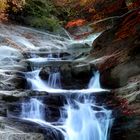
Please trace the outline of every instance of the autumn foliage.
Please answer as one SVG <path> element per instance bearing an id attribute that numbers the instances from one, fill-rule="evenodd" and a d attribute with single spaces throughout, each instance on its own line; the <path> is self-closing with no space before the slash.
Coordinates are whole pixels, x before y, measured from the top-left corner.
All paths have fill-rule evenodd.
<path id="1" fill-rule="evenodd" d="M 125 0 L 116 0 L 116 1 L 105 3 L 107 2 L 101 2 L 103 3 L 96 2 L 94 5 L 95 7 L 93 11 L 93 12 L 90 13 L 91 17 L 90 15 L 90 19 L 89 17 L 88 20 L 95 21 L 100 20 L 107 17 L 112 16 L 118 15 L 118 16 L 125 13 L 127 10 L 126 3 L 125 5 Z M 100 8 L 96 8 L 97 7 L 102 7 Z M 97 6 L 98 5 L 100 6 Z"/>
<path id="2" fill-rule="evenodd" d="M 0 10 L 1 14 L 0 15 L 0 19 L 2 19 L 8 15 L 8 18 L 14 17 L 14 20 L 18 19 L 16 18 L 17 14 L 19 19 L 24 19 L 24 22 L 21 21 L 21 23 L 26 23 L 32 26 L 42 27 L 47 26 L 51 24 L 53 24 L 52 26 L 60 24 L 65 26 L 66 29 L 75 27 L 82 26 L 88 23 L 92 23 L 101 20 L 105 18 L 123 15 L 124 14 L 128 12 L 128 10 L 136 8 L 140 6 L 140 0 L 1 0 L 0 3 Z M 31 17 L 33 18 L 28 21 L 26 19 L 26 17 Z M 102 29 L 102 25 L 101 27 L 96 27 Z M 5 15 L 5 11 L 7 12 Z M 133 26 L 134 22 L 132 25 Z M 121 35 L 122 37 L 122 32 Z"/>
<path id="3" fill-rule="evenodd" d="M 65 28 L 69 28 L 73 27 L 80 26 L 84 25 L 86 22 L 86 20 L 82 19 L 76 19 L 78 20 L 69 21 L 65 27 Z"/>

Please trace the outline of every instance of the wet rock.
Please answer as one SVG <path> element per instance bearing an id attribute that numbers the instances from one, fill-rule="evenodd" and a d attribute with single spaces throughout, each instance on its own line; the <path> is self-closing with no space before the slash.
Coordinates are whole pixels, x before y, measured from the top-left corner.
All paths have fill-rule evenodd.
<path id="1" fill-rule="evenodd" d="M 4 116 L 4 118 L 7 114 L 7 107 L 5 101 L 0 100 L 0 116 Z"/>
<path id="2" fill-rule="evenodd" d="M 29 140 L 27 139 L 36 140 L 58 140 L 58 138 L 62 139 L 63 140 L 63 137 L 61 133 L 56 130 L 54 131 L 53 132 L 51 127 L 50 129 L 50 127 L 46 125 L 45 127 L 41 125 L 38 124 L 38 123 L 26 120 L 24 120 L 17 118 L 6 118 L 2 117 L 4 118 L 0 118 L 0 123 L 2 124 L 3 128 L 1 130 L 2 134 L 3 133 L 5 132 L 7 135 L 9 131 L 9 136 L 11 133 L 11 137 L 16 138 L 13 140 L 19 140 L 20 137 L 21 139 L 22 140 L 22 138 L 24 138 L 23 140 Z"/>
<path id="3" fill-rule="evenodd" d="M 81 78 L 90 77 L 91 75 L 91 68 L 89 64 L 78 64 L 74 66 L 72 66 L 72 73 L 74 77 Z"/>
<path id="4" fill-rule="evenodd" d="M 56 67 L 56 64 L 54 68 L 54 65 L 48 66 L 43 67 L 40 72 L 39 75 L 43 80 L 48 80 L 50 74 L 52 74 L 54 72 L 60 72 L 61 77 L 60 77 L 62 85 L 62 88 L 66 89 L 73 88 L 71 89 L 79 88 L 77 89 L 84 88 L 87 86 L 87 85 L 92 75 L 92 73 L 90 65 L 88 64 L 81 63 L 81 64 L 76 62 L 70 63 L 66 61 L 65 63 L 59 63 Z"/>
<path id="5" fill-rule="evenodd" d="M 128 108 L 132 110 L 134 114 L 135 114 L 139 115 L 140 113 L 140 107 L 138 107 L 138 105 L 140 102 L 140 75 L 135 75 L 137 76 L 134 76 L 128 79 L 127 85 L 123 87 L 116 89 L 112 90 L 113 93 L 115 93 L 115 95 L 126 100 L 128 104 Z"/>
<path id="6" fill-rule="evenodd" d="M 61 76 L 62 86 L 67 89 L 67 88 L 70 89 L 68 88 L 75 89 L 79 89 L 83 88 L 82 89 L 87 87 L 89 81 L 91 76 L 91 70 L 90 65 L 84 64 L 80 63 L 82 64 L 73 63 L 72 65 L 63 65 L 60 69 Z"/>
<path id="7" fill-rule="evenodd" d="M 31 140 L 44 140 L 44 139 L 43 135 L 35 133 L 17 133 L 11 132 L 13 133 L 6 132 L 2 132 L 4 133 L 0 133 L 0 139 L 3 140 L 20 140 L 18 139 L 23 140 L 28 140 L 26 139 Z"/>
<path id="8" fill-rule="evenodd" d="M 26 139 L 33 140 L 44 140 L 44 136 L 40 133 L 35 132 L 31 133 L 33 132 L 26 132 L 22 131 L 22 130 L 17 128 L 16 124 L 14 125 L 12 125 L 12 122 L 14 122 L 9 120 L 11 119 L 7 120 L 9 119 L 5 120 L 4 118 L 0 118 L 1 127 L 0 128 L 1 132 L 0 133 L 0 139 L 3 140 L 20 140 L 18 139 L 23 140 L 28 140 Z M 20 128 L 20 126 L 18 127 Z"/>
<path id="9" fill-rule="evenodd" d="M 22 78 L 24 77 L 20 77 L 13 75 L 4 75 L 4 78 L 2 79 L 0 79 L 0 90 L 10 90 L 21 89 L 25 89 L 26 85 L 26 79 Z"/>
<path id="10" fill-rule="evenodd" d="M 70 83 L 71 84 L 73 80 L 74 83 L 74 80 L 72 76 L 72 70 L 71 65 L 67 64 L 66 64 L 60 67 L 61 78 L 62 84 L 62 85 L 65 89 L 66 84 L 68 87 L 68 83 Z"/>
<path id="11" fill-rule="evenodd" d="M 0 93 L 0 99 L 7 102 L 15 102 L 21 98 L 27 97 L 31 98 L 29 97 L 33 97 L 37 95 L 38 93 L 41 97 L 42 96 L 46 95 L 46 97 L 48 93 L 46 92 L 41 91 L 43 92 L 36 91 L 28 90 L 21 89 L 23 90 L 10 90 L 12 91 L 8 90 L 10 91 L 6 90 L 1 90 Z"/>
<path id="12" fill-rule="evenodd" d="M 26 131 L 25 133 L 24 129 L 26 128 L 27 130 L 27 128 L 26 124 L 22 124 L 18 123 L 21 121 L 17 119 L 17 125 L 16 123 L 13 124 L 14 121 L 15 123 L 14 119 L 13 120 L 9 118 L 10 119 L 8 119 L 4 117 L 0 117 L 0 139 L 3 140 L 24 140 L 28 139 L 31 140 L 44 140 L 44 136 L 40 133 L 36 131 L 37 132 L 32 132 Z"/>
<path id="13" fill-rule="evenodd" d="M 50 73 L 51 75 L 51 72 L 50 67 L 43 67 L 39 74 L 39 77 L 40 75 L 41 79 L 46 80 L 48 80 L 49 76 Z"/>
<path id="14" fill-rule="evenodd" d="M 53 59 L 53 58 L 48 61 L 48 59 L 46 58 L 41 58 L 43 59 L 39 62 L 38 63 L 39 59 L 34 59 L 30 60 L 32 59 L 26 60 L 25 59 L 25 63 L 29 64 L 32 68 L 33 67 L 42 68 L 41 72 L 43 70 L 44 71 L 46 69 L 52 69 L 52 71 L 55 71 L 55 67 L 59 68 L 60 67 L 66 64 L 71 64 L 72 62 L 72 60 L 59 60 Z"/>

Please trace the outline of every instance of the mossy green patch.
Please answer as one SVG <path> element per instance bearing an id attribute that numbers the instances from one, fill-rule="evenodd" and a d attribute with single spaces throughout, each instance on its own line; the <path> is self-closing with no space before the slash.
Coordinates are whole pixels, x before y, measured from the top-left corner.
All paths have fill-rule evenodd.
<path id="1" fill-rule="evenodd" d="M 24 17 L 25 21 L 26 20 L 25 22 L 34 27 L 44 28 L 48 29 L 52 31 L 57 30 L 55 29 L 59 26 L 60 22 L 54 15 L 58 12 L 57 11 L 52 2 L 50 1 L 52 0 L 26 0 L 26 3 L 23 9 L 22 13 Z"/>

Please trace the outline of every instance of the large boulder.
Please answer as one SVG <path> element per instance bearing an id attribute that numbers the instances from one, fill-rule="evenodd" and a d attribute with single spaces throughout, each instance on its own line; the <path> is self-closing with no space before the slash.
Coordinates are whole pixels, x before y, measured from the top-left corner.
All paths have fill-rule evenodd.
<path id="1" fill-rule="evenodd" d="M 91 68 L 89 64 L 80 63 L 82 64 L 77 64 L 73 66 L 72 67 L 72 73 L 74 76 L 75 77 L 81 78 L 90 77 L 91 75 L 90 76 L 91 72 Z"/>
<path id="2" fill-rule="evenodd" d="M 85 63 L 76 62 L 70 63 L 67 62 L 63 63 L 59 63 L 61 64 L 57 67 L 52 66 L 54 65 L 50 66 L 46 66 L 42 68 L 39 74 L 40 78 L 44 80 L 48 81 L 50 75 L 56 72 L 60 72 L 60 77 L 62 85 L 62 88 L 67 89 L 80 89 L 87 88 L 88 83 L 93 72 L 92 73 L 92 69 L 90 65 Z M 93 70 L 94 72 L 94 69 Z"/>

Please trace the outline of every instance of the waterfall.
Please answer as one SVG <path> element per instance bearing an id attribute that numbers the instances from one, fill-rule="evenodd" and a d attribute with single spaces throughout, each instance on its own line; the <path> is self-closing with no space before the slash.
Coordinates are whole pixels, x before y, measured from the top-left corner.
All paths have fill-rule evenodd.
<path id="1" fill-rule="evenodd" d="M 11 40 L 13 39 L 19 46 L 23 46 L 27 49 L 28 53 L 31 53 L 30 58 L 27 59 L 28 62 L 33 65 L 29 67 L 33 70 L 28 72 L 24 72 L 26 80 L 27 80 L 27 84 L 31 90 L 41 91 L 45 91 L 50 94 L 55 93 L 60 93 L 64 96 L 66 100 L 64 106 L 61 108 L 59 108 L 60 112 L 60 117 L 56 122 L 52 122 L 46 121 L 47 116 L 45 115 L 48 113 L 49 109 L 46 104 L 43 104 L 43 100 L 39 99 L 39 95 L 37 93 L 36 97 L 31 97 L 30 100 L 25 100 L 21 103 L 21 107 L 22 111 L 21 110 L 20 118 L 24 120 L 29 120 L 38 124 L 52 128 L 52 130 L 58 130 L 63 136 L 65 140 L 108 140 L 109 132 L 110 127 L 111 129 L 112 119 L 112 111 L 108 109 L 102 105 L 97 105 L 96 98 L 93 99 L 90 95 L 94 96 L 95 92 L 107 91 L 101 88 L 100 81 L 100 74 L 98 71 L 94 73 L 90 80 L 88 86 L 87 84 L 87 89 L 74 90 L 70 89 L 71 90 L 62 89 L 61 82 L 61 77 L 60 73 L 58 69 L 50 72 L 47 80 L 42 80 L 39 75 L 41 70 L 42 65 L 37 65 L 37 63 L 43 63 L 45 67 L 46 61 L 50 63 L 53 61 L 61 60 L 58 54 L 58 58 L 53 58 L 53 51 L 59 52 L 68 49 L 73 45 L 74 50 L 69 54 L 71 54 L 81 47 L 81 44 L 87 44 L 91 45 L 91 43 L 99 34 L 91 36 L 85 40 L 74 41 L 74 40 L 67 38 L 48 33 L 46 33 L 32 29 L 19 27 L 14 26 L 12 29 L 12 33 L 10 32 L 5 35 L 9 36 Z M 25 32 L 31 32 L 37 37 L 34 39 L 32 38 L 26 39 L 21 35 Z M 74 44 L 78 44 L 76 49 Z M 43 56 L 39 56 L 38 54 L 43 54 Z M 56 68 L 57 66 L 53 65 L 52 67 Z M 83 48 L 87 50 L 87 47 Z M 72 96 L 76 94 L 76 97 Z M 18 40 L 16 39 L 19 35 Z M 49 50 L 53 50 L 52 52 Z"/>
<path id="2" fill-rule="evenodd" d="M 97 106 L 96 104 L 96 100 L 91 98 L 89 93 L 88 95 L 84 94 L 85 92 L 81 90 L 81 94 L 74 98 L 68 97 L 66 95 L 67 103 L 64 107 L 64 108 L 63 112 L 60 108 L 60 111 L 61 115 L 59 121 L 55 123 L 55 125 L 49 122 L 46 122 L 44 118 L 44 113 L 45 111 L 44 106 L 39 100 L 35 98 L 31 98 L 29 103 L 23 103 L 22 106 L 22 113 L 21 115 L 23 119 L 25 119 L 36 122 L 42 125 L 48 126 L 59 131 L 59 132 L 63 134 L 65 140 L 108 140 L 110 126 L 112 125 L 112 121 L 111 117 L 112 111 L 106 109 L 102 106 Z M 54 73 L 49 77 L 48 84 L 51 88 L 56 88 L 56 86 L 60 88 L 60 83 L 59 79 L 60 77 L 59 73 Z M 92 88 L 101 88 L 99 78 L 99 71 L 95 72 L 88 85 L 89 89 Z M 40 91 L 47 87 L 44 83 L 37 78 L 30 80 L 32 84 L 32 86 Z M 37 74 L 39 72 L 37 71 L 33 73 Z M 80 101 L 80 98 L 83 98 L 83 101 Z M 56 125 L 59 124 L 60 121 L 62 125 Z M 56 90 L 58 89 L 53 89 Z"/>
<path id="3" fill-rule="evenodd" d="M 108 90 L 102 89 L 100 85 L 100 73 L 98 71 L 94 73 L 89 82 L 88 87 L 87 89 L 75 90 L 69 89 L 71 90 L 62 89 L 61 82 L 61 77 L 60 72 L 53 72 L 49 74 L 49 76 L 48 81 L 45 81 L 41 79 L 39 75 L 40 71 L 41 70 L 33 70 L 35 71 L 27 72 L 26 71 L 25 76 L 27 80 L 28 84 L 29 87 L 33 90 L 41 91 L 45 91 L 51 93 L 75 93 L 79 94 L 84 93 L 89 93 L 96 92 L 107 91 L 108 93 Z"/>
<path id="4" fill-rule="evenodd" d="M 39 77 L 39 74 L 40 70 L 37 70 L 33 71 L 25 73 L 25 76 L 27 80 L 28 84 L 32 90 L 42 91 L 46 91 L 48 87 L 46 83 Z"/>
<path id="5" fill-rule="evenodd" d="M 26 102 L 22 103 L 22 112 L 21 117 L 24 118 L 29 119 L 33 119 L 44 120 L 44 106 L 41 102 L 40 100 L 39 102 L 39 100 L 35 98 L 31 98 L 29 102 Z"/>
<path id="6" fill-rule="evenodd" d="M 59 89 L 61 88 L 61 76 L 59 70 L 60 69 L 56 67 L 53 72 L 52 71 L 49 75 L 48 82 L 48 86 L 52 88 Z M 53 53 L 50 53 L 47 58 L 49 59 L 47 60 L 53 60 L 51 59 L 56 60 L 61 60 L 59 52 L 57 55 L 57 58 L 54 58 L 52 54 Z"/>
<path id="7" fill-rule="evenodd" d="M 54 68 L 56 69 L 52 71 L 49 75 L 48 81 L 46 82 L 40 78 L 39 74 L 41 70 L 42 69 L 37 69 L 40 67 L 36 65 L 38 64 L 34 64 L 34 66 L 32 63 L 32 67 L 33 71 L 29 72 L 26 72 L 25 74 L 26 80 L 27 78 L 28 83 L 31 87 L 32 90 L 45 91 L 51 90 L 49 89 L 52 88 L 60 89 L 61 87 L 61 76 L 59 71 L 58 68 Z M 53 58 L 52 53 L 51 55 L 50 53 L 47 57 L 48 58 L 43 59 L 45 58 L 37 58 L 27 59 L 30 61 L 36 63 L 37 61 L 42 63 L 48 61 L 52 60 L 53 59 L 53 60 L 60 59 L 59 57 L 59 53 L 58 56 L 58 58 Z"/>
<path id="8" fill-rule="evenodd" d="M 92 78 L 91 78 L 89 83 L 88 86 L 89 89 L 100 89 L 101 88 L 100 83 L 100 75 L 99 71 L 95 71 L 97 72 L 94 72 L 94 74 Z"/>
<path id="9" fill-rule="evenodd" d="M 54 72 L 56 73 L 49 74 L 48 82 L 48 86 L 52 88 L 60 89 L 61 87 L 60 73 L 58 72 Z"/>
<path id="10" fill-rule="evenodd" d="M 111 121 L 111 112 L 110 110 L 106 110 L 104 107 L 96 106 L 85 99 L 84 103 L 78 102 L 76 99 L 75 102 L 77 107 L 74 107 L 74 105 L 72 103 L 68 104 L 65 108 L 67 112 L 68 117 L 66 119 L 63 128 L 66 131 L 65 140 L 107 140 L 108 138 L 108 136 L 109 128 L 112 122 Z M 97 107 L 99 111 L 98 111 L 92 108 Z"/>

